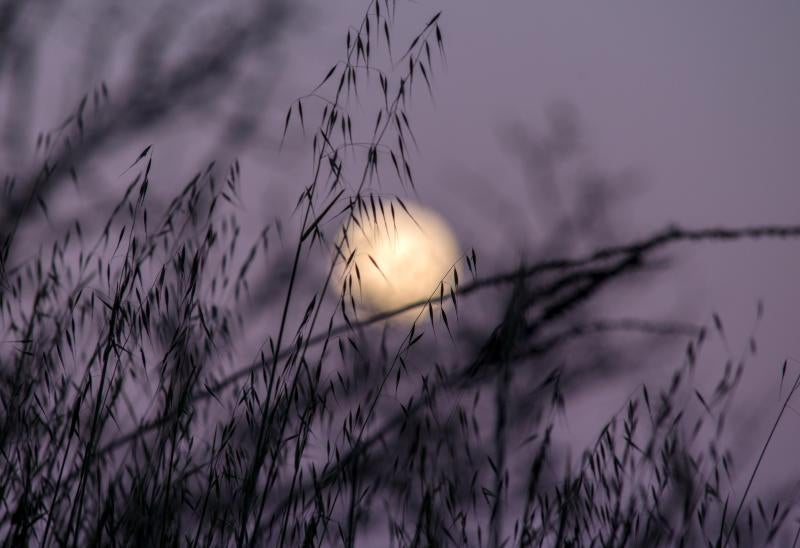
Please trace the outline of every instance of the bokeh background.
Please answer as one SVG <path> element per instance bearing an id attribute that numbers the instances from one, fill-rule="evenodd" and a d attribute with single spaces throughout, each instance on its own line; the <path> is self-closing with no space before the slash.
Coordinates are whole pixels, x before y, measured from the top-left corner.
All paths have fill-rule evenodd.
<path id="1" fill-rule="evenodd" d="M 434 73 L 432 97 L 417 93 L 409 110 L 420 150 L 413 156 L 418 193 L 414 198 L 439 211 L 451 224 L 465 249 L 475 248 L 483 273 L 508 271 L 521 261 L 573 255 L 595 247 L 644 237 L 672 223 L 692 228 L 800 222 L 800 4 L 788 0 L 759 3 L 736 1 L 658 3 L 481 2 L 460 1 L 405 3 L 399 11 L 397 44 L 404 44 L 434 12 L 441 10 L 447 62 Z M 105 218 L 94 213 L 111 208 L 130 180 L 121 175 L 146 145 L 153 145 L 153 193 L 164 201 L 212 159 L 223 165 L 238 157 L 242 168 L 242 206 L 236 216 L 251 239 L 267 224 L 280 221 L 285 231 L 257 282 L 242 359 L 277 325 L 275 310 L 282 298 L 286 254 L 291 252 L 296 220 L 288 214 L 310 177 L 309 138 L 293 125 L 280 147 L 285 113 L 292 101 L 310 91 L 344 51 L 344 33 L 361 18 L 365 2 L 113 2 L 89 0 L 7 0 L 0 5 L 0 160 L 6 171 L 25 174 L 35 168 L 37 135 L 58 127 L 87 94 L 90 106 L 99 92 L 101 108 L 87 118 L 88 138 L 78 158 L 82 186 L 74 188 L 65 172 L 49 190 L 50 215 L 26 217 L 22 230 L 33 245 L 78 219 L 99 231 Z M 750 361 L 731 418 L 735 445 L 742 448 L 741 471 L 750 469 L 777 409 L 781 365 L 800 370 L 800 243 L 767 241 L 676 246 L 666 256 L 668 267 L 604 293 L 590 314 L 709 325 L 714 312 L 723 320 L 725 334 L 705 349 L 697 383 L 712 388 L 725 362 L 748 348 L 759 299 L 766 309 L 757 329 L 758 352 Z M 615 375 L 593 379 L 568 406 L 560 436 L 579 452 L 641 382 L 666 383 L 685 350 L 685 339 L 652 340 L 638 335 L 611 341 L 615 357 L 637 365 Z M 760 489 L 780 489 L 789 480 L 800 421 L 796 410 L 782 423 L 759 478 Z M 483 317 L 473 316 L 465 333 L 490 326 L 502 311 L 499 288 L 474 298 Z M 559 360 L 587 361 L 580 348 L 564 351 Z M 318 283 L 313 264 L 306 284 Z M 8 217 L 15 204 L 7 202 L 0 209 Z"/>

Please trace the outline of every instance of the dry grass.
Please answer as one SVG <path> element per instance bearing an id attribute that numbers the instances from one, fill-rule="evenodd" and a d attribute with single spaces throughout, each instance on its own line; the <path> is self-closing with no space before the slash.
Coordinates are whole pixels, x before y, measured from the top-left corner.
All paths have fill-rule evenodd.
<path id="1" fill-rule="evenodd" d="M 479 258 L 471 248 L 445 275 L 428 299 L 365 318 L 357 305 L 358 278 L 336 226 L 368 221 L 390 226 L 404 211 L 403 197 L 383 192 L 379 178 L 389 176 L 413 193 L 411 95 L 422 85 L 429 93 L 445 43 L 438 13 L 404 47 L 392 40 L 395 1 L 371 1 L 359 26 L 347 32 L 345 57 L 326 73 L 318 87 L 289 106 L 284 130 L 310 131 L 313 177 L 300 193 L 295 213 L 300 219 L 280 305 L 273 313 L 277 327 L 253 362 L 242 364 L 235 355 L 244 330 L 253 266 L 269 252 L 270 226 L 243 251 L 235 216 L 242 174 L 237 161 L 223 170 L 212 165 L 193 176 L 165 209 L 149 199 L 153 149 L 145 148 L 126 173 L 131 183 L 99 233 L 85 234 L 78 219 L 25 260 L 17 231 L 25 215 L 49 214 L 44 191 L 71 175 L 69 141 L 81 142 L 83 105 L 48 141 L 41 172 L 15 189 L 7 182 L 0 253 L 0 396 L 0 533 L 5 545 L 404 546 L 750 546 L 796 542 L 793 501 L 777 499 L 768 507 L 749 493 L 758 464 L 743 493 L 735 494 L 734 452 L 723 448 L 725 420 L 748 355 L 730 363 L 712 395 L 697 392 L 692 381 L 707 331 L 690 325 L 639 320 L 586 320 L 575 313 L 614 283 L 649 267 L 667 245 L 800 236 L 800 226 L 688 229 L 672 226 L 645 239 L 573 257 L 528 264 L 505 274 L 483 275 Z M 624 403 L 573 466 L 554 439 L 564 406 L 597 372 L 541 364 L 578 339 L 621 330 L 687 338 L 686 357 L 664 389 L 643 386 Z M 503 289 L 505 311 L 491 330 L 465 345 L 458 333 L 470 294 Z M 298 288 L 308 255 L 326 256 L 337 249 L 315 291 Z M 413 326 L 394 337 L 378 329 L 387 318 L 418 308 L 422 310 Z M 452 346 L 447 364 L 431 359 L 430 346 L 439 337 Z M 787 378 L 777 426 L 800 384 Z M 376 111 L 355 114 L 356 94 Z M 331 297 L 333 283 L 344 287 L 338 298 Z M 711 332 L 723 333 L 717 317 Z"/>

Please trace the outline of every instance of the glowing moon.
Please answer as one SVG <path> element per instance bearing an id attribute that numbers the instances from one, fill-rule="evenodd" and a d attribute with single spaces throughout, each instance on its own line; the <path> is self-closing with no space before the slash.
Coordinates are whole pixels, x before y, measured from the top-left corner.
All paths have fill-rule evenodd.
<path id="1" fill-rule="evenodd" d="M 356 251 L 346 273 L 340 267 L 340 274 L 351 275 L 353 295 L 358 303 L 360 295 L 363 304 L 378 312 L 393 310 L 414 302 L 435 296 L 437 303 L 440 281 L 445 280 L 445 294 L 447 294 L 449 272 L 459 258 L 457 241 L 443 218 L 430 209 L 404 201 L 408 214 L 396 201 L 392 204 L 395 213 L 393 219 L 388 204 L 384 202 L 384 214 L 377 210 L 377 222 L 370 213 L 357 218 L 359 226 L 351 222 L 346 241 L 342 247 L 345 257 Z M 417 315 L 418 309 L 400 316 L 405 320 L 413 320 Z M 452 284 L 452 273 L 449 277 Z"/>

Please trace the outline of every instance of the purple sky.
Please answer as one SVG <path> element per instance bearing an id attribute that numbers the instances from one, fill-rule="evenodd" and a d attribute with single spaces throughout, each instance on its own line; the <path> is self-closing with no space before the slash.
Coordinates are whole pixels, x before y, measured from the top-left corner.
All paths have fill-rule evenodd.
<path id="1" fill-rule="evenodd" d="M 518 159 L 505 148 L 497 133 L 513 123 L 541 128 L 548 104 L 565 99 L 578 109 L 591 162 L 614 172 L 631 168 L 641 175 L 642 187 L 619 211 L 625 240 L 649 234 L 674 221 L 690 227 L 800 222 L 800 3 L 793 0 L 762 2 L 733 1 L 644 3 L 640 1 L 597 2 L 453 0 L 404 5 L 416 28 L 441 8 L 448 67 L 434 78 L 434 104 L 421 89 L 411 113 L 422 152 L 415 163 L 421 198 L 449 218 L 464 245 L 474 246 L 481 256 L 514 256 L 516 242 L 506 239 L 512 230 L 535 243 L 543 229 L 526 197 Z M 800 242 L 767 243 L 677 248 L 681 263 L 626 301 L 610 303 L 608 315 L 661 319 L 677 313 L 680 319 L 706 323 L 714 310 L 722 316 L 734 353 L 746 344 L 758 297 L 764 299 L 767 313 L 758 331 L 759 353 L 746 372 L 736 417 L 747 419 L 759 412 L 768 422 L 774 414 L 779 367 L 786 357 L 800 357 Z M 282 71 L 266 112 L 274 129 L 281 127 L 288 103 L 313 87 L 344 50 L 344 30 L 360 18 L 364 0 L 332 3 L 306 3 L 310 10 L 289 34 Z M 295 203 L 299 179 L 307 176 L 307 157 L 285 153 L 276 165 L 274 153 L 258 149 L 242 157 L 246 197 L 267 201 L 275 212 Z M 569 433 L 580 440 L 593 435 L 632 387 L 646 378 L 642 375 L 614 387 L 603 386 L 569 411 Z M 70 58 L 81 55 L 78 10 L 49 36 L 41 70 L 55 81 L 71 71 Z M 161 158 L 187 160 L 207 157 L 211 145 L 205 133 L 193 126 L 154 138 Z M 53 86 L 42 86 L 37 123 L 50 128 L 85 90 L 64 86 L 53 100 Z M 770 454 L 790 454 L 797 449 L 798 416 L 789 415 Z M 710 370 L 699 382 L 717 380 L 725 354 L 713 343 L 703 362 Z M 118 154 L 100 168 L 115 178 L 143 146 L 137 143 L 133 150 Z M 185 181 L 191 175 L 176 162 L 156 164 L 156 168 Z M 662 382 L 678 363 L 682 348 L 676 349 L 658 381 Z M 280 174 L 262 176 L 261 168 L 276 169 Z M 764 422 L 753 444 L 761 444 Z"/>
<path id="2" fill-rule="evenodd" d="M 420 193 L 452 220 L 464 241 L 485 252 L 502 243 L 509 227 L 528 227 L 534 239 L 537 226 L 529 208 L 516 206 L 523 185 L 516 158 L 505 150 L 496 133 L 512 121 L 532 126 L 543 123 L 545 107 L 563 98 L 578 108 L 592 161 L 611 170 L 636 169 L 644 185 L 620 212 L 628 229 L 626 238 L 648 234 L 673 221 L 691 227 L 769 223 L 797 223 L 800 219 L 800 33 L 800 4 L 793 2 L 643 2 L 585 3 L 554 1 L 496 3 L 460 0 L 419 4 L 420 19 L 440 8 L 446 40 L 448 67 L 434 79 L 435 106 L 421 93 L 416 100 L 415 127 L 423 153 L 416 166 L 425 182 Z M 767 313 L 758 330 L 759 353 L 747 369 L 734 420 L 751 420 L 756 412 L 764 413 L 761 428 L 774 417 L 779 367 L 786 357 L 800 358 L 800 243 L 785 242 L 678 248 L 680 263 L 630 301 L 613 303 L 609 316 L 635 315 L 659 318 L 674 312 L 699 323 L 709 322 L 713 310 L 722 316 L 734 354 L 746 345 L 758 298 L 764 298 Z M 289 54 L 287 88 L 300 81 L 310 85 L 335 57 L 344 26 L 358 17 L 364 2 L 349 1 L 347 9 L 332 5 L 317 12 L 313 32 L 296 36 L 297 54 Z M 632 378 L 627 386 L 605 387 L 572 412 L 570 430 L 577 435 L 594 435 L 604 418 L 585 419 L 601 405 L 611 411 L 641 378 Z M 497 207 L 466 203 L 471 192 L 460 192 L 466 176 L 480 176 Z M 776 455 L 795 449 L 800 419 L 788 416 L 770 453 Z M 718 378 L 725 354 L 712 344 L 705 356 L 706 384 Z M 681 354 L 677 348 L 674 363 L 665 367 L 662 383 Z M 300 95 L 305 88 L 301 85 L 287 90 L 290 95 Z M 466 210 L 473 216 L 468 223 L 460 217 Z M 752 440 L 755 447 L 764 437 L 759 434 Z"/>

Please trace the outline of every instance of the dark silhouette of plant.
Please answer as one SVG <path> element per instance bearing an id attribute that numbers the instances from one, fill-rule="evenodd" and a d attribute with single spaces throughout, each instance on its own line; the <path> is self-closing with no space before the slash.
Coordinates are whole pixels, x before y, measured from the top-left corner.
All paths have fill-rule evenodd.
<path id="1" fill-rule="evenodd" d="M 186 98 L 199 86 L 220 87 L 238 55 L 270 34 L 251 36 L 235 24 L 222 34 L 223 52 L 204 50 L 165 70 L 155 49 L 141 52 L 140 73 L 120 99 L 101 106 L 108 89 L 97 88 L 97 120 L 85 120 L 88 97 L 62 127 L 42 138 L 42 168 L 5 185 L 0 213 L 0 375 L 0 534 L 5 545 L 404 546 L 748 546 L 789 542 L 794 501 L 777 496 L 769 508 L 750 492 L 761 458 L 742 493 L 733 491 L 737 471 L 723 435 L 727 413 L 753 347 L 729 362 L 713 394 L 702 394 L 692 380 L 706 338 L 725 335 L 716 315 L 711 328 L 646 319 L 594 317 L 590 306 L 602 292 L 661 266 L 665 249 L 679 244 L 798 238 L 800 226 L 668 227 L 646 238 L 612 246 L 586 239 L 593 234 L 618 241 L 618 235 L 584 212 L 604 187 L 602 173 L 586 178 L 574 213 L 558 218 L 552 247 L 538 259 L 498 273 L 470 248 L 424 299 L 395 310 L 365 316 L 346 232 L 372 222 L 389 230 L 398 215 L 407 215 L 404 197 L 386 191 L 391 177 L 409 194 L 415 190 L 411 96 L 424 86 L 430 93 L 445 43 L 439 13 L 431 14 L 402 48 L 395 35 L 395 1 L 373 0 L 359 25 L 345 33 L 345 57 L 323 74 L 319 86 L 290 104 L 282 132 L 304 131 L 311 142 L 312 176 L 300 190 L 292 225 L 269 224 L 243 248 L 237 214 L 243 175 L 236 159 L 222 169 L 212 163 L 195 173 L 165 208 L 152 198 L 154 149 L 147 145 L 123 175 L 131 182 L 99 230 L 84 229 L 83 217 L 48 235 L 32 255 L 19 233 L 47 212 L 51 192 L 118 133 L 149 130 L 166 119 L 175 104 L 203 105 Z M 686 339 L 686 354 L 666 388 L 638 387 L 574 464 L 557 436 L 564 407 L 595 379 L 625 373 L 627 364 L 615 346 L 592 343 L 590 356 L 565 365 L 563 357 L 615 330 Z M 531 143 L 534 170 L 551 186 L 552 164 L 574 153 L 578 135 L 573 118 L 558 111 L 549 137 Z M 268 310 L 274 326 L 249 363 L 238 358 L 258 310 L 254 280 L 270 279 L 282 301 Z M 282 25 L 287 8 L 279 4 L 237 20 L 244 25 Z M 492 293 L 502 312 L 489 330 L 471 299 Z M 9 1 L 0 6 L 0 37 L 10 33 L 23 4 Z M 800 385 L 783 367 L 779 423 Z M 295 247 L 268 261 L 274 233 Z M 410 311 L 419 313 L 410 327 L 390 320 Z M 155 25 L 154 40 L 173 24 L 169 18 Z M 761 447 L 762 458 L 775 430 Z"/>

